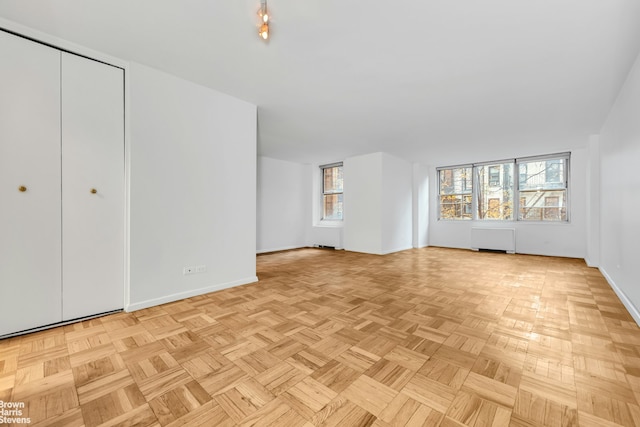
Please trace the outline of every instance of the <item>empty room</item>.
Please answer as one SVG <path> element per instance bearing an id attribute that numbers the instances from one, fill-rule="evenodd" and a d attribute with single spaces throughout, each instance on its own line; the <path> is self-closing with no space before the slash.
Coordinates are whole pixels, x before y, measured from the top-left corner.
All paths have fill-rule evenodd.
<path id="1" fill-rule="evenodd" d="M 637 0 L 413 1 L 380 2 L 249 0 L 0 0 L 0 424 L 68 427 L 127 426 L 640 426 L 640 173 L 640 4 Z"/>

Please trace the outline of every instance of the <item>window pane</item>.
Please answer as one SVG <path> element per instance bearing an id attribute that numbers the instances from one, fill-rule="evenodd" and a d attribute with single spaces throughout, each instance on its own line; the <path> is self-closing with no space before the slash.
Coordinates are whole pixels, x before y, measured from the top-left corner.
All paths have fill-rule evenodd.
<path id="1" fill-rule="evenodd" d="M 329 194 L 327 195 L 323 195 L 323 219 L 328 220 L 343 220 L 343 194 Z"/>
<path id="2" fill-rule="evenodd" d="M 496 219 L 500 219 L 501 215 L 500 210 L 500 199 L 496 198 L 490 198 L 488 202 L 488 209 L 487 216 L 490 218 Z"/>
<path id="3" fill-rule="evenodd" d="M 545 162 L 545 166 L 546 183 L 562 183 L 562 160 L 558 159 L 559 160 L 550 160 Z"/>
<path id="4" fill-rule="evenodd" d="M 472 178 L 471 167 L 465 167 L 461 168 L 445 169 L 439 171 L 440 189 L 439 193 L 442 195 L 447 194 L 464 194 L 471 193 L 472 189 Z"/>
<path id="5" fill-rule="evenodd" d="M 470 193 L 469 195 L 440 195 L 440 219 L 471 219 L 472 215 L 472 197 Z"/>
<path id="6" fill-rule="evenodd" d="M 520 206 L 519 219 L 533 221 L 567 221 L 567 202 L 566 198 L 567 190 L 549 190 L 547 191 L 520 191 Z"/>
<path id="7" fill-rule="evenodd" d="M 323 168 L 323 194 L 334 193 L 338 193 L 343 191 L 343 166 L 335 166 L 337 167 Z"/>
<path id="8" fill-rule="evenodd" d="M 439 183 L 440 205 L 439 219 L 472 219 L 472 167 L 458 167 L 460 168 L 443 169 L 439 171 Z"/>
<path id="9" fill-rule="evenodd" d="M 478 219 L 511 220 L 513 213 L 513 181 L 512 177 L 513 173 L 513 163 L 498 163 L 500 164 L 476 166 L 475 169 L 477 176 L 478 183 L 477 188 L 477 215 Z"/>
<path id="10" fill-rule="evenodd" d="M 565 175 L 565 159 L 554 159 L 550 160 L 535 161 L 519 163 L 519 188 L 521 191 L 534 190 L 541 190 L 562 188 L 566 188 Z"/>
<path id="11" fill-rule="evenodd" d="M 488 168 L 489 182 L 489 186 L 493 186 L 492 187 L 501 185 L 500 184 L 500 168 L 497 166 L 491 166 Z"/>
<path id="12" fill-rule="evenodd" d="M 333 166 L 321 167 L 322 171 L 322 193 L 322 220 L 343 220 L 343 166 L 340 164 Z"/>
<path id="13" fill-rule="evenodd" d="M 544 220 L 560 220 L 560 213 L 559 196 L 545 196 L 545 205 L 543 215 Z"/>

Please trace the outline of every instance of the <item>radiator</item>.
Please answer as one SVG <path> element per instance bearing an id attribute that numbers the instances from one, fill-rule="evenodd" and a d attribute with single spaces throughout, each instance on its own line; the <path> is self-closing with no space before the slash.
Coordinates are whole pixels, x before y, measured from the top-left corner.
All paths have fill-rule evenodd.
<path id="1" fill-rule="evenodd" d="M 515 253 L 515 229 L 507 228 L 487 228 L 471 227 L 471 248 L 477 250 L 483 250 L 481 249 L 506 251 L 508 253 Z"/>

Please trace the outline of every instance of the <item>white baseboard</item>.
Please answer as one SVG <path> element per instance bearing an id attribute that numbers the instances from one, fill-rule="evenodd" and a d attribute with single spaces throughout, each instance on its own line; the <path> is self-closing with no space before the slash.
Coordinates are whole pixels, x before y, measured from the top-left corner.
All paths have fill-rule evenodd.
<path id="1" fill-rule="evenodd" d="M 208 287 L 191 290 L 184 292 L 169 295 L 157 298 L 130 304 L 124 308 L 126 312 L 130 312 L 155 306 L 180 300 L 195 296 L 217 291 L 242 285 L 252 283 L 258 282 L 257 276 L 254 276 L 230 282 L 214 285 Z"/>
<path id="2" fill-rule="evenodd" d="M 597 268 L 599 267 L 598 263 L 595 263 L 591 261 L 589 257 L 585 257 L 584 260 L 588 267 Z"/>
<path id="3" fill-rule="evenodd" d="M 640 312 L 621 289 L 617 286 L 613 280 L 603 268 L 598 268 L 616 294 L 633 318 L 640 327 Z"/>
<path id="4" fill-rule="evenodd" d="M 261 249 L 256 251 L 257 254 L 260 254 L 274 252 L 290 250 L 294 249 L 298 249 L 308 247 L 306 246 L 285 246 L 287 247 L 282 247 L 266 249 Z"/>
<path id="5" fill-rule="evenodd" d="M 413 249 L 413 246 L 408 246 L 404 247 L 394 248 L 394 249 L 382 252 L 381 255 L 386 255 L 397 252 Z"/>

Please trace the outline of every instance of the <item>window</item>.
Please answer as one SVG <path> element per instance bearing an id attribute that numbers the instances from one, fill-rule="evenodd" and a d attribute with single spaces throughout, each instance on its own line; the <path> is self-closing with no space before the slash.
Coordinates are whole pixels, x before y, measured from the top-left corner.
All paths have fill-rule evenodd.
<path id="1" fill-rule="evenodd" d="M 562 168 L 563 170 L 562 160 L 554 159 L 556 160 L 547 160 L 545 163 L 545 183 L 562 183 Z"/>
<path id="2" fill-rule="evenodd" d="M 320 167 L 322 171 L 322 204 L 323 208 L 322 215 L 323 220 L 343 220 L 343 166 L 341 162 L 336 164 L 326 165 Z"/>
<path id="3" fill-rule="evenodd" d="M 568 191 L 567 176 L 568 154 L 550 159 L 523 159 L 516 162 L 519 168 L 526 171 L 525 175 L 520 174 L 519 187 L 519 194 L 522 199 L 518 219 L 526 221 L 567 221 L 567 195 Z"/>
<path id="4" fill-rule="evenodd" d="M 476 190 L 477 204 L 477 219 L 489 219 L 508 220 L 512 219 L 514 194 L 511 177 L 513 170 L 513 162 L 503 163 L 485 165 L 478 165 L 474 166 L 475 173 L 477 178 Z"/>
<path id="5" fill-rule="evenodd" d="M 527 176 L 527 165 L 523 163 L 518 165 L 519 182 L 521 186 L 524 181 L 525 183 Z"/>
<path id="6" fill-rule="evenodd" d="M 438 171 L 439 175 L 439 188 L 440 206 L 439 219 L 472 219 L 472 167 L 457 167 L 455 168 L 442 169 Z"/>
<path id="7" fill-rule="evenodd" d="M 438 168 L 440 219 L 510 220 L 529 221 L 568 221 L 568 176 L 570 152 L 555 155 L 531 157 L 498 162 L 492 162 L 463 166 Z M 516 186 L 513 177 L 517 177 Z"/>
<path id="8" fill-rule="evenodd" d="M 490 166 L 488 169 L 488 178 L 489 186 L 493 186 L 493 187 L 501 185 L 500 184 L 500 167 L 498 166 Z"/>

